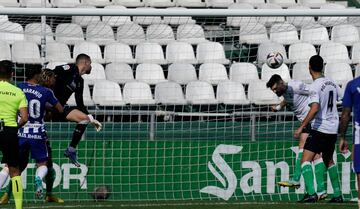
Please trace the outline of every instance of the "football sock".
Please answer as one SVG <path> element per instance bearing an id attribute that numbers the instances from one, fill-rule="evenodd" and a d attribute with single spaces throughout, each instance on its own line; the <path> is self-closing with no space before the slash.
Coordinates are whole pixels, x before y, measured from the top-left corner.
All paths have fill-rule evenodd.
<path id="1" fill-rule="evenodd" d="M 81 139 L 82 136 L 86 129 L 87 125 L 88 124 L 80 124 L 78 123 L 75 128 L 75 129 L 73 133 L 72 140 L 70 144 L 71 147 L 76 148 Z"/>
<path id="2" fill-rule="evenodd" d="M 47 166 L 43 165 L 41 166 L 39 166 L 36 171 L 36 176 L 39 176 L 41 180 L 42 179 L 43 179 L 47 173 L 48 171 L 48 170 Z"/>
<path id="3" fill-rule="evenodd" d="M 325 192 L 325 183 L 326 167 L 324 163 L 323 162 L 322 158 L 321 158 L 314 161 L 315 173 L 315 177 L 317 185 L 317 193 L 320 193 Z"/>
<path id="4" fill-rule="evenodd" d="M 23 192 L 21 176 L 16 176 L 12 178 L 11 178 L 13 190 L 13 194 L 15 202 L 15 205 L 16 209 L 22 209 L 23 196 Z"/>
<path id="5" fill-rule="evenodd" d="M 48 168 L 48 172 L 46 176 L 45 175 L 46 189 L 46 194 L 52 194 L 52 190 L 54 182 L 56 177 L 56 173 L 53 167 L 49 167 L 51 168 Z"/>
<path id="6" fill-rule="evenodd" d="M 341 196 L 341 192 L 339 179 L 337 167 L 335 164 L 328 168 L 328 171 L 331 183 L 334 191 L 333 196 L 333 197 L 337 197 Z"/>
<path id="7" fill-rule="evenodd" d="M 302 174 L 304 178 L 305 183 L 305 187 L 306 191 L 309 195 L 311 195 L 315 194 L 314 183 L 314 179 L 312 166 L 310 162 L 306 161 L 307 162 L 302 163 Z"/>
<path id="8" fill-rule="evenodd" d="M 301 173 L 301 160 L 303 153 L 303 149 L 299 149 L 296 159 L 295 164 L 295 168 L 292 180 L 299 182 L 300 181 Z"/>
<path id="9" fill-rule="evenodd" d="M 9 174 L 9 170 L 8 167 L 4 167 L 0 172 L 0 188 L 2 188 L 8 178 Z"/>

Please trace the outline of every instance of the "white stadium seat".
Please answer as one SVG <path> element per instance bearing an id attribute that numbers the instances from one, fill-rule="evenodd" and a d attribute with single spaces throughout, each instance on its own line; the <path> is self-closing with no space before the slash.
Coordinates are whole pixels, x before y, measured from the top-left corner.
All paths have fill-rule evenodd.
<path id="1" fill-rule="evenodd" d="M 120 42 L 131 45 L 136 45 L 145 41 L 145 34 L 143 28 L 139 25 L 135 23 L 127 23 L 123 25 L 122 25 L 117 28 L 117 41 Z"/>
<path id="2" fill-rule="evenodd" d="M 289 61 L 290 63 L 301 62 L 308 62 L 311 56 L 316 55 L 317 53 L 315 48 L 312 44 L 308 43 L 296 43 L 289 46 Z"/>
<path id="3" fill-rule="evenodd" d="M 256 7 L 258 7 L 258 6 L 263 4 L 266 2 L 263 0 L 236 0 L 236 3 L 246 3 L 251 4 Z"/>
<path id="4" fill-rule="evenodd" d="M 318 18 L 318 23 L 322 24 L 323 25 L 328 27 L 337 25 L 342 24 L 346 24 L 347 22 L 347 17 L 328 17 L 322 16 Z M 346 9 L 344 5 L 337 4 L 333 3 L 328 3 L 330 4 L 325 4 L 320 6 L 320 9 L 339 10 L 341 10 Z"/>
<path id="5" fill-rule="evenodd" d="M 100 22 L 96 22 L 98 23 L 89 24 L 86 29 L 86 40 L 92 42 L 96 43 L 99 45 L 104 45 L 108 44 L 116 42 L 115 41 L 115 39 L 113 31 L 110 25 L 105 24 L 107 23 Z"/>
<path id="6" fill-rule="evenodd" d="M 270 40 L 284 45 L 288 45 L 299 42 L 299 39 L 296 27 L 293 25 L 289 23 L 283 22 L 285 23 L 276 23 L 271 26 L 270 33 Z"/>
<path id="7" fill-rule="evenodd" d="M 311 25 L 307 25 L 302 28 L 300 34 L 300 41 L 310 43 L 316 45 L 320 45 L 324 43 L 329 42 L 329 35 L 326 28 L 323 26 L 319 24 L 315 24 Z"/>
<path id="8" fill-rule="evenodd" d="M 206 1 L 206 5 L 207 7 L 220 8 L 225 8 L 230 6 L 230 5 L 234 3 L 234 0 L 206 0 L 205 3 Z"/>
<path id="9" fill-rule="evenodd" d="M 42 0 L 19 0 L 20 6 L 23 7 L 37 8 L 41 8 L 42 6 Z M 45 5 L 46 7 L 50 7 L 52 6 L 50 2 L 48 1 L 50 0 L 45 0 Z"/>
<path id="10" fill-rule="evenodd" d="M 107 80 L 113 81 L 118 83 L 121 84 L 125 84 L 126 82 L 133 81 L 134 79 L 133 71 L 131 67 L 127 64 L 123 63 L 109 63 L 111 64 L 107 64 L 105 68 L 105 72 Z"/>
<path id="11" fill-rule="evenodd" d="M 294 65 L 292 70 L 293 76 L 292 75 L 293 80 L 297 80 L 302 81 L 309 84 L 313 82 L 312 78 L 310 74 L 308 66 L 309 66 L 308 62 L 299 62 Z"/>
<path id="12" fill-rule="evenodd" d="M 37 44 L 41 44 L 41 40 L 42 36 L 41 34 L 42 32 L 42 28 L 41 23 L 30 23 L 25 26 L 25 32 L 24 30 L 25 35 L 25 39 L 28 41 L 36 42 Z M 46 41 L 47 43 L 55 41 L 54 40 L 54 35 L 50 26 L 46 24 L 45 28 L 46 30 Z"/>
<path id="13" fill-rule="evenodd" d="M 188 102 L 188 103 L 196 105 L 207 104 L 217 104 L 218 102 L 215 98 L 213 86 L 207 82 L 203 81 L 194 81 L 187 84 L 186 89 L 185 97 Z"/>
<path id="14" fill-rule="evenodd" d="M 127 7 L 143 7 L 144 5 L 144 1 L 142 0 L 112 0 L 112 3 L 116 5 L 121 5 Z"/>
<path id="15" fill-rule="evenodd" d="M 148 105 L 155 104 L 155 101 L 152 96 L 151 90 L 149 85 L 143 82 L 137 81 L 131 81 L 133 82 L 128 82 L 124 85 L 123 90 L 123 98 L 125 102 L 134 105 Z"/>
<path id="16" fill-rule="evenodd" d="M 229 60 L 227 58 L 226 60 L 224 49 L 222 45 L 220 43 L 216 42 L 206 42 L 202 43 L 198 43 L 196 51 L 198 64 L 199 63 L 212 63 L 229 64 Z"/>
<path id="17" fill-rule="evenodd" d="M 125 105 L 125 103 L 122 97 L 121 89 L 119 85 L 117 83 L 110 81 L 104 80 L 102 81 L 96 81 L 94 85 L 93 92 L 93 99 L 94 103 L 103 106 L 121 106 Z"/>
<path id="18" fill-rule="evenodd" d="M 5 7 L 19 7 L 20 5 L 17 0 L 0 0 L 0 5 L 1 5 Z"/>
<path id="19" fill-rule="evenodd" d="M 287 8 L 293 6 L 297 4 L 295 0 L 267 0 L 267 3 L 275 4 L 279 5 L 284 8 Z"/>
<path id="20" fill-rule="evenodd" d="M 352 59 L 352 63 L 360 63 L 360 42 L 355 43 L 352 47 L 352 53 L 351 51 Z"/>
<path id="21" fill-rule="evenodd" d="M 256 17 L 227 17 L 227 22 L 226 24 L 227 26 L 238 27 L 246 26 L 250 24 L 255 24 L 258 22 L 258 18 Z M 254 8 L 251 4 L 245 3 L 234 3 L 236 4 L 232 4 L 227 8 L 230 9 L 254 9 Z"/>
<path id="22" fill-rule="evenodd" d="M 106 76 L 105 73 L 104 68 L 101 64 L 93 62 L 91 64 L 92 69 L 90 74 L 86 74 L 82 76 L 86 82 L 90 85 L 94 85 L 94 83 L 100 80 L 106 80 Z"/>
<path id="23" fill-rule="evenodd" d="M 121 43 L 113 43 L 105 46 L 104 53 L 104 58 L 106 63 L 116 62 L 121 63 L 127 63 L 131 64 L 136 63 L 136 61 L 133 57 L 131 49 L 129 45 Z"/>
<path id="24" fill-rule="evenodd" d="M 162 67 L 160 65 L 156 64 L 154 64 L 145 63 L 137 65 L 135 79 L 139 81 L 147 83 L 151 85 L 151 84 L 155 84 L 160 83 L 166 81 Z"/>
<path id="25" fill-rule="evenodd" d="M 0 23 L 4 23 L 9 22 L 8 15 L 0 15 Z M 1 8 L 5 7 L 4 6 L 0 4 L 0 7 Z M 0 1 L 1 4 L 1 0 Z"/>
<path id="26" fill-rule="evenodd" d="M 22 27 L 19 23 L 16 23 L 8 21 L 9 22 L 4 22 L 0 24 L 0 40 L 5 41 L 10 44 L 11 44 L 17 41 L 23 41 L 24 39 L 24 31 Z"/>
<path id="27" fill-rule="evenodd" d="M 197 22 L 190 17 L 182 16 L 164 16 L 163 19 L 163 23 L 166 24 L 172 25 L 189 24 L 194 24 Z M 185 10 L 188 8 L 178 7 L 168 7 L 170 8 L 165 8 L 168 9 Z"/>
<path id="28" fill-rule="evenodd" d="M 205 7 L 206 5 L 204 1 L 200 0 L 177 0 L 177 4 L 178 6 L 187 7 Z"/>
<path id="29" fill-rule="evenodd" d="M 81 27 L 85 27 L 91 24 L 95 24 L 94 23 L 100 22 L 100 16 L 72 16 L 72 23 L 74 23 L 80 25 Z M 95 8 L 94 6 L 86 5 L 80 5 L 75 8 Z"/>
<path id="30" fill-rule="evenodd" d="M 161 45 L 168 45 L 166 44 L 173 42 L 171 41 L 175 41 L 175 37 L 172 29 L 169 25 L 163 24 L 153 24 L 149 26 L 148 27 L 146 31 L 146 40 L 150 42 L 153 42 L 158 43 Z"/>
<path id="31" fill-rule="evenodd" d="M 192 81 L 196 81 L 197 79 L 195 68 L 192 64 L 180 63 L 174 63 L 170 65 L 168 69 L 168 75 L 167 79 L 170 81 L 173 81 L 180 84 L 186 84 Z"/>
<path id="32" fill-rule="evenodd" d="M 198 44 L 203 42 L 207 42 L 207 40 L 205 38 L 204 30 L 200 25 L 194 24 L 182 24 L 184 25 L 179 25 L 177 29 L 177 33 L 176 39 L 179 41 L 186 42 L 192 44 Z"/>
<path id="33" fill-rule="evenodd" d="M 266 27 L 262 24 L 251 24 L 243 27 L 240 27 L 239 35 L 239 39 L 241 43 L 255 44 L 259 44 L 270 41 L 269 40 L 269 38 L 267 34 L 267 30 Z"/>
<path id="34" fill-rule="evenodd" d="M 282 54 L 284 62 L 288 62 L 287 56 L 285 48 L 282 44 L 271 42 L 265 42 L 261 44 L 260 44 L 258 48 L 257 57 L 259 64 L 265 63 L 267 59 L 268 54 L 272 52 L 278 52 Z"/>
<path id="35" fill-rule="evenodd" d="M 251 63 L 235 63 L 231 65 L 230 70 L 230 80 L 244 84 L 248 84 L 254 81 L 258 81 L 259 79 L 258 71 L 255 65 Z"/>
<path id="36" fill-rule="evenodd" d="M 75 58 L 76 60 L 77 55 L 84 53 L 91 57 L 92 62 L 101 63 L 101 64 L 105 63 L 105 61 L 102 57 L 102 55 L 100 47 L 96 43 L 84 41 L 83 42 L 77 43 L 74 45 L 73 58 Z"/>
<path id="37" fill-rule="evenodd" d="M 63 8 L 71 8 L 76 7 L 80 5 L 80 0 L 53 0 L 51 1 L 54 7 Z"/>
<path id="38" fill-rule="evenodd" d="M 7 42 L 3 41 L 0 41 L 0 60 L 11 60 L 11 51 L 10 46 Z"/>
<path id="39" fill-rule="evenodd" d="M 303 26 L 315 24 L 315 20 L 314 17 L 310 16 L 292 16 L 294 17 L 289 16 L 285 19 L 287 19 L 287 22 L 292 24 L 298 28 L 302 28 Z M 295 9 L 310 10 L 310 7 L 299 5 L 295 6 L 292 6 L 287 9 Z"/>
<path id="40" fill-rule="evenodd" d="M 280 75 L 285 82 L 287 82 L 291 80 L 290 73 L 287 65 L 286 64 L 282 64 L 279 68 L 274 69 L 269 67 L 265 62 L 262 66 L 261 75 L 261 80 L 268 82 L 272 75 L 276 74 Z"/>
<path id="41" fill-rule="evenodd" d="M 210 84 L 217 85 L 219 82 L 229 80 L 227 74 L 225 66 L 221 64 L 217 63 L 205 63 L 201 65 L 199 69 L 199 80 L 209 82 Z"/>
<path id="42" fill-rule="evenodd" d="M 340 43 L 329 42 L 321 45 L 320 50 L 320 55 L 324 60 L 325 63 L 336 63 L 340 62 L 351 63 L 351 61 L 348 54 L 347 47 L 344 45 Z"/>
<path id="43" fill-rule="evenodd" d="M 84 82 L 83 97 L 84 104 L 87 106 L 91 106 L 95 104 L 94 103 L 91 97 L 90 90 L 88 84 L 89 83 Z M 76 106 L 75 93 L 73 93 L 67 102 L 68 105 L 72 106 Z"/>
<path id="44" fill-rule="evenodd" d="M 360 76 L 360 65 L 356 65 L 355 70 L 355 78 L 356 78 Z"/>
<path id="45" fill-rule="evenodd" d="M 117 27 L 124 24 L 129 23 L 131 23 L 131 19 L 130 16 L 102 16 L 102 21 L 104 22 L 112 27 Z M 126 7 L 119 5 L 107 5 L 109 6 L 105 6 L 104 9 L 117 9 L 121 10 L 122 9 L 126 9 Z"/>
<path id="46" fill-rule="evenodd" d="M 259 23 L 264 24 L 266 26 L 270 26 L 274 24 L 274 23 L 278 23 L 283 22 L 285 21 L 285 17 L 259 17 Z M 279 5 L 267 3 L 266 4 L 262 4 L 258 6 L 258 9 L 281 9 L 283 8 Z"/>
<path id="47" fill-rule="evenodd" d="M 46 50 L 46 61 L 51 62 L 62 62 L 71 63 L 75 61 L 71 58 L 70 50 L 66 44 L 65 43 L 55 42 L 49 42 L 51 43 L 47 43 Z"/>
<path id="48" fill-rule="evenodd" d="M 22 41 L 18 41 L 20 42 L 14 42 L 12 45 L 11 51 L 12 57 L 12 61 L 17 63 L 34 64 L 38 64 L 42 63 L 42 59 L 40 57 L 40 53 L 38 45 L 34 42 Z"/>
<path id="49" fill-rule="evenodd" d="M 164 54 L 162 48 L 159 44 L 155 43 L 144 42 L 137 45 L 136 48 L 135 58 L 138 64 L 139 63 L 150 63 L 161 64 L 165 64 L 167 63 L 164 57 Z"/>
<path id="50" fill-rule="evenodd" d="M 353 77 L 352 70 L 350 65 L 346 63 L 327 63 L 325 66 L 324 75 L 332 79 L 339 85 L 346 83 L 353 79 Z"/>
<path id="51" fill-rule="evenodd" d="M 319 7 L 323 5 L 326 4 L 326 0 L 298 0 L 298 3 L 302 5 L 314 8 L 321 8 Z"/>
<path id="52" fill-rule="evenodd" d="M 193 48 L 189 43 L 181 42 L 170 42 L 166 47 L 166 58 L 168 63 L 185 63 L 196 64 L 197 62 L 193 49 Z"/>
<path id="53" fill-rule="evenodd" d="M 65 65 L 69 63 L 65 62 L 49 62 L 46 64 L 46 68 L 50 69 L 54 69 L 56 67 L 61 65 Z"/>
<path id="54" fill-rule="evenodd" d="M 56 41 L 64 43 L 70 45 L 74 45 L 74 44 L 79 42 L 84 41 L 84 35 L 81 26 L 77 24 L 69 23 L 61 23 L 63 24 L 59 24 L 56 28 L 55 37 L 56 37 Z"/>
<path id="55" fill-rule="evenodd" d="M 252 104 L 253 103 L 259 105 L 265 105 L 276 104 L 280 103 L 280 99 L 276 96 L 276 94 L 266 87 L 266 82 L 264 81 L 256 81 L 249 84 L 248 94 L 248 98 Z"/>
<path id="56" fill-rule="evenodd" d="M 184 96 L 181 86 L 177 83 L 173 82 L 161 82 L 163 83 L 158 83 L 155 87 L 155 99 L 156 103 L 160 104 L 169 105 L 184 105 L 187 103 Z"/>
<path id="57" fill-rule="evenodd" d="M 90 5 L 98 7 L 104 7 L 111 4 L 109 0 L 81 0 L 82 4 L 86 5 Z"/>
<path id="58" fill-rule="evenodd" d="M 222 103 L 228 105 L 245 105 L 249 104 L 249 101 L 247 100 L 244 88 L 242 84 L 237 82 L 231 81 L 223 81 L 218 84 L 217 89 L 217 99 L 219 103 Z"/>
<path id="59" fill-rule="evenodd" d="M 347 46 L 350 46 L 354 44 L 355 43 L 360 41 L 358 29 L 353 25 L 349 24 L 343 24 L 341 25 L 337 25 L 332 28 L 331 33 L 331 40 L 334 42 L 336 42 L 344 44 Z"/>
<path id="60" fill-rule="evenodd" d="M 133 16 L 133 22 L 141 25 L 145 25 L 158 24 L 162 23 L 161 17 L 159 16 Z M 139 7 L 135 9 L 141 10 L 145 10 L 154 9 L 156 8 L 146 7 Z"/>
<path id="61" fill-rule="evenodd" d="M 174 0 L 144 0 L 145 6 L 152 7 L 172 7 L 176 6 L 176 1 Z"/>

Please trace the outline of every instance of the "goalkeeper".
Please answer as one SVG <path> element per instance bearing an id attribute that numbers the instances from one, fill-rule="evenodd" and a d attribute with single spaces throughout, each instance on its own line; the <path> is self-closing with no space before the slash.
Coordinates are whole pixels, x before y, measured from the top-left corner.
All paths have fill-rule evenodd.
<path id="1" fill-rule="evenodd" d="M 56 75 L 56 82 L 54 88 L 54 92 L 56 97 L 59 101 L 64 107 L 64 113 L 58 116 L 58 120 L 62 121 L 65 120 L 76 122 L 77 124 L 73 133 L 72 139 L 69 147 L 65 150 L 64 155 L 70 159 L 70 160 L 75 166 L 80 167 L 80 165 L 77 159 L 76 147 L 80 141 L 82 136 L 85 131 L 88 124 L 90 123 L 94 125 L 96 130 L 99 131 L 101 130 L 102 126 L 92 115 L 88 113 L 83 101 L 83 95 L 84 81 L 81 76 L 85 74 L 90 74 L 91 70 L 91 59 L 88 55 L 84 54 L 79 54 L 76 58 L 75 64 L 68 64 L 55 67 L 54 71 Z M 73 93 L 75 93 L 76 107 L 70 107 L 66 104 L 68 100 Z"/>
<path id="2" fill-rule="evenodd" d="M 291 80 L 286 84 L 279 75 L 275 74 L 269 80 L 266 85 L 279 97 L 283 96 L 284 100 L 277 106 L 273 106 L 272 110 L 276 112 L 287 106 L 294 112 L 299 121 L 303 121 L 310 109 L 309 105 L 309 90 L 307 85 L 300 81 Z M 309 135 L 311 128 L 309 124 L 307 127 L 302 130 L 299 141 L 299 148 L 295 163 L 295 170 L 292 178 L 288 181 L 284 181 L 278 182 L 278 185 L 286 187 L 300 188 L 301 166 L 301 160 L 303 152 L 304 145 Z M 314 159 L 315 170 L 315 174 L 317 185 L 317 194 L 320 200 L 325 199 L 327 195 L 325 187 L 325 180 L 326 168 L 320 155 L 318 153 Z"/>

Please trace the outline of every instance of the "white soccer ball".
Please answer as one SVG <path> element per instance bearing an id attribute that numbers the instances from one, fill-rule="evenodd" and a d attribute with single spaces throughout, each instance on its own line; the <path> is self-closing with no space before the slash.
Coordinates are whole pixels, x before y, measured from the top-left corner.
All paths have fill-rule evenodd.
<path id="1" fill-rule="evenodd" d="M 280 67 L 283 63 L 283 57 L 281 53 L 277 52 L 272 52 L 270 53 L 269 53 L 267 57 L 266 64 L 271 68 L 275 69 Z"/>

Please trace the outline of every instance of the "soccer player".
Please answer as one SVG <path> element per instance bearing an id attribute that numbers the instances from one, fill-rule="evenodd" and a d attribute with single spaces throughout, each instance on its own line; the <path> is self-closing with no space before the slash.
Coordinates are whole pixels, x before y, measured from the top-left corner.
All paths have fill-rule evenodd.
<path id="1" fill-rule="evenodd" d="M 0 173 L 0 181 L 4 180 L 4 172 L 5 172 L 7 180 L 7 173 L 10 174 L 15 202 L 16 209 L 22 209 L 23 193 L 22 182 L 19 167 L 19 141 L 17 135 L 18 127 L 22 127 L 27 122 L 28 118 L 27 102 L 24 93 L 17 87 L 11 84 L 10 81 L 12 77 L 12 62 L 4 60 L 0 62 L 0 104 L 1 108 L 0 113 L 0 150 L 2 153 L 2 163 L 6 163 L 8 165 L 8 169 L 3 172 Z M 17 123 L 17 119 L 18 111 L 20 114 L 20 118 Z"/>
<path id="2" fill-rule="evenodd" d="M 284 96 L 284 100 L 277 106 L 272 108 L 274 112 L 278 111 L 284 107 L 287 106 L 293 111 L 300 122 L 302 122 L 306 116 L 310 109 L 309 105 L 309 87 L 301 81 L 292 80 L 285 84 L 280 75 L 274 74 L 266 84 L 278 97 Z M 290 181 L 286 181 L 278 182 L 278 185 L 288 187 L 300 188 L 301 166 L 301 160 L 303 152 L 303 149 L 305 142 L 309 135 L 311 128 L 309 123 L 302 131 L 300 136 L 299 145 L 299 150 L 296 158 L 295 165 L 295 169 L 294 174 Z M 315 169 L 315 173 L 317 185 L 317 193 L 320 199 L 325 199 L 327 195 L 325 188 L 325 184 L 324 175 L 326 171 L 325 166 L 321 157 L 318 153 L 314 159 Z"/>
<path id="3" fill-rule="evenodd" d="M 77 157 L 76 148 L 88 124 L 90 123 L 94 125 L 96 130 L 100 131 L 102 127 L 101 123 L 95 119 L 92 115 L 88 113 L 83 101 L 83 95 L 84 81 L 81 76 L 85 74 L 90 74 L 91 70 L 91 59 L 88 55 L 84 54 L 79 54 L 76 58 L 75 64 L 69 64 L 58 66 L 54 69 L 56 76 L 56 81 L 54 89 L 55 96 L 64 107 L 64 112 L 59 119 L 62 120 L 67 119 L 65 120 L 76 122 L 77 124 L 73 133 L 72 139 L 69 147 L 65 150 L 64 155 L 69 158 L 72 163 L 78 167 L 80 167 Z M 67 101 L 74 92 L 75 92 L 76 107 L 70 107 L 66 105 Z"/>
<path id="4" fill-rule="evenodd" d="M 358 206 L 360 209 L 360 77 L 358 77 L 348 83 L 345 90 L 342 104 L 343 108 L 341 118 L 339 129 L 340 141 L 339 148 L 342 153 L 348 153 L 348 144 L 346 140 L 345 135 L 350 118 L 351 111 L 353 111 L 353 145 L 353 153 L 352 151 L 353 159 L 353 171 L 357 174 L 358 190 Z"/>
<path id="5" fill-rule="evenodd" d="M 339 86 L 332 80 L 323 76 L 323 61 L 322 57 L 318 55 L 313 55 L 309 61 L 309 71 L 314 81 L 310 86 L 310 96 L 309 100 L 310 109 L 308 113 L 298 129 L 294 133 L 294 138 L 299 138 L 300 135 L 305 127 L 311 122 L 311 129 L 310 133 L 311 137 L 306 140 L 303 155 L 301 161 L 302 172 L 305 182 L 305 187 L 306 193 L 301 202 L 315 202 L 319 199 L 314 188 L 313 182 L 314 180 L 311 162 L 314 158 L 316 154 L 321 154 L 326 167 L 328 171 L 334 192 L 332 199 L 329 201 L 336 203 L 343 202 L 340 185 L 337 167 L 333 160 L 333 155 L 337 138 L 337 133 L 339 122 L 339 118 L 336 103 L 339 96 Z"/>

